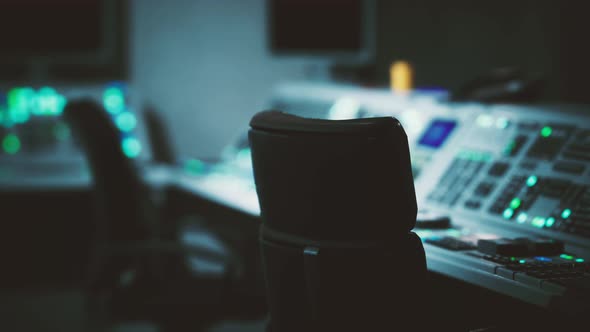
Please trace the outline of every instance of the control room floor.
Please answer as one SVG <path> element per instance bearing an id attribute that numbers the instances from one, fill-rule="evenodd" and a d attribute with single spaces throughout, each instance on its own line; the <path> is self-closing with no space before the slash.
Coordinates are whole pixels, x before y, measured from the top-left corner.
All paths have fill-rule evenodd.
<path id="1" fill-rule="evenodd" d="M 80 332 L 84 330 L 83 311 L 79 297 L 72 293 L 61 292 L 25 293 L 13 291 L 0 291 L 0 331 L 23 332 Z M 222 322 L 210 328 L 207 332 L 264 332 L 265 320 L 257 320 L 255 321 L 232 321 Z M 113 327 L 108 332 L 160 332 L 154 325 L 147 323 L 134 323 Z"/>

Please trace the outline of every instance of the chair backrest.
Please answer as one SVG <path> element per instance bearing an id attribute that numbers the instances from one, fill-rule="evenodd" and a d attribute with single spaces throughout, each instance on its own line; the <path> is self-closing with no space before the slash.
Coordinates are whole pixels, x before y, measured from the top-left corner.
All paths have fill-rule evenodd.
<path id="1" fill-rule="evenodd" d="M 158 113 L 154 107 L 150 105 L 146 105 L 143 110 L 143 114 L 147 131 L 147 135 L 149 140 L 152 154 L 152 159 L 157 163 L 172 165 L 177 161 L 173 147 L 171 143 L 170 136 L 161 114 Z"/>
<path id="2" fill-rule="evenodd" d="M 407 329 L 416 330 L 418 323 L 416 319 L 424 299 L 420 290 L 425 287 L 426 265 L 424 250 L 419 237 L 410 231 L 415 226 L 417 208 L 406 135 L 398 121 L 391 117 L 334 121 L 303 118 L 275 111 L 266 111 L 253 116 L 249 133 L 256 188 L 260 204 L 262 220 L 260 240 L 270 314 L 269 331 L 363 331 Z"/>
<path id="3" fill-rule="evenodd" d="M 97 103 L 90 99 L 81 99 L 68 102 L 64 109 L 64 117 L 71 129 L 75 138 L 81 145 L 90 169 L 98 207 L 99 223 L 97 231 L 98 236 L 110 241 L 130 241 L 144 239 L 149 233 L 144 217 L 145 192 L 137 170 L 132 160 L 124 154 L 121 145 L 121 134 L 106 111 Z"/>
<path id="4" fill-rule="evenodd" d="M 255 180 L 264 224 L 269 229 L 315 240 L 387 240 L 396 234 L 405 234 L 415 226 L 417 208 L 406 134 L 397 120 L 391 117 L 344 120 L 324 120 L 303 118 L 276 111 L 258 113 L 251 121 L 250 139 Z"/>

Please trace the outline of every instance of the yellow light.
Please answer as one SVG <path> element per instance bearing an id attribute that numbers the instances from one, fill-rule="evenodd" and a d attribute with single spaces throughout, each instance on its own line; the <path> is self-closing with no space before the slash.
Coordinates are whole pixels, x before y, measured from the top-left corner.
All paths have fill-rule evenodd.
<path id="1" fill-rule="evenodd" d="M 404 61 L 395 61 L 390 67 L 390 84 L 392 92 L 401 92 L 403 93 L 408 92 L 412 89 L 413 85 L 413 70 L 411 66 L 408 62 Z"/>

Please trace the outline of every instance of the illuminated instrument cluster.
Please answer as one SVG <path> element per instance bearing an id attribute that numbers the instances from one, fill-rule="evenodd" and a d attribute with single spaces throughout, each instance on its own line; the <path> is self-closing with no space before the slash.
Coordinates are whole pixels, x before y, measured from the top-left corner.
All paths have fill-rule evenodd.
<path id="1" fill-rule="evenodd" d="M 0 155 L 6 157 L 27 154 L 53 154 L 72 146 L 72 142 L 69 129 L 62 119 L 61 115 L 68 100 L 83 93 L 72 93 L 72 90 L 46 86 L 36 88 L 23 86 L 10 88 L 4 91 L 0 90 L 0 134 L 1 146 Z M 98 88 L 87 94 L 103 104 L 105 111 L 109 113 L 120 132 L 122 151 L 130 158 L 134 158 L 140 155 L 142 149 L 141 144 L 135 133 L 137 125 L 137 119 L 128 102 L 126 84 L 114 82 Z"/>

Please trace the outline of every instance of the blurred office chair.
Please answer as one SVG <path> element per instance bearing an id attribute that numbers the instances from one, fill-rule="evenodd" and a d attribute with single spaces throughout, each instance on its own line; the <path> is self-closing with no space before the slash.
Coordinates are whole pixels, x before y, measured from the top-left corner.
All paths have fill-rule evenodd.
<path id="1" fill-rule="evenodd" d="M 115 324 L 128 321 L 148 321 L 170 329 L 174 327 L 196 330 L 219 319 L 225 313 L 223 308 L 227 293 L 235 277 L 235 262 L 229 248 L 202 222 L 190 218 L 179 223 L 162 217 L 160 208 L 153 203 L 150 192 L 134 162 L 123 154 L 120 142 L 120 135 L 107 112 L 93 100 L 69 101 L 64 110 L 64 116 L 74 135 L 81 145 L 89 164 L 94 185 L 97 218 L 94 224 L 94 240 L 90 245 L 93 250 L 89 264 L 87 287 L 89 311 L 92 315 L 90 324 Z"/>
<path id="2" fill-rule="evenodd" d="M 146 105 L 143 110 L 143 116 L 147 131 L 147 136 L 150 144 L 152 155 L 152 159 L 155 163 L 169 165 L 173 165 L 178 161 L 172 145 L 169 133 L 161 114 L 151 105 Z"/>
<path id="3" fill-rule="evenodd" d="M 423 246 L 418 236 L 410 231 L 415 225 L 417 208 L 406 135 L 398 121 L 390 117 L 334 121 L 303 118 L 276 111 L 260 112 L 251 119 L 249 133 L 256 186 L 261 208 L 262 222 L 260 238 L 270 313 L 268 331 L 366 331 L 389 330 L 421 330 L 426 300 L 421 291 L 425 288 L 426 264 Z"/>

